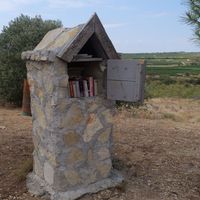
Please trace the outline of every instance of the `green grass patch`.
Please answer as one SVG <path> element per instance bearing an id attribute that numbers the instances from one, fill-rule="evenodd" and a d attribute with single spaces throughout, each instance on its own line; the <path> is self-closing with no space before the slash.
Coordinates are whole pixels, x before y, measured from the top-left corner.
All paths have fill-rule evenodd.
<path id="1" fill-rule="evenodd" d="M 186 66 L 188 65 L 195 66 L 200 64 L 200 53 L 198 52 L 171 52 L 167 53 L 134 53 L 136 54 L 130 53 L 122 54 L 122 58 L 125 59 L 141 60 L 141 59 L 146 61 L 148 67 L 149 66 L 153 65 L 156 66 L 160 66 L 158 65 L 166 66 L 170 66 L 174 65 L 179 66 Z"/>
<path id="2" fill-rule="evenodd" d="M 186 75 L 190 74 L 195 75 L 200 74 L 200 66 L 191 66 L 185 67 L 186 66 L 182 67 L 148 67 L 146 68 L 147 74 L 148 75 L 165 75 L 174 76 L 182 74 L 186 74 Z"/>
<path id="3" fill-rule="evenodd" d="M 170 97 L 183 98 L 199 98 L 200 96 L 200 87 L 199 85 L 185 84 L 176 83 L 174 84 L 169 84 L 169 85 L 161 83 L 160 81 L 151 81 L 146 83 L 146 89 L 145 87 L 146 93 L 146 97 L 149 98 L 154 98 L 165 97 L 172 98 Z"/>

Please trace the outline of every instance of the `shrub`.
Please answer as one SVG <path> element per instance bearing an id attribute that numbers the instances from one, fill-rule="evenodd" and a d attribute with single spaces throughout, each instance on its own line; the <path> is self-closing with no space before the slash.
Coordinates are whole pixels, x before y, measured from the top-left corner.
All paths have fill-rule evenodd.
<path id="1" fill-rule="evenodd" d="M 22 93 L 23 79 L 26 78 L 26 71 L 25 62 L 21 60 L 21 52 L 28 50 L 32 50 L 40 41 L 48 31 L 56 28 L 62 26 L 62 24 L 60 21 L 50 20 L 44 20 L 39 16 L 32 18 L 28 17 L 30 16 L 21 15 L 10 22 L 8 26 L 4 26 L 1 34 L 0 35 L 0 99 L 9 102 L 20 105 L 22 100 Z"/>

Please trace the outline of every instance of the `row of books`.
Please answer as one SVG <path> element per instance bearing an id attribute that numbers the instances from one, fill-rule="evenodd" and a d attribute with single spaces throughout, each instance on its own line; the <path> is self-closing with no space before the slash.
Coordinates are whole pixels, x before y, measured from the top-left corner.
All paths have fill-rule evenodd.
<path id="1" fill-rule="evenodd" d="M 98 96 L 97 95 L 98 93 L 97 88 L 97 80 L 92 77 L 83 78 L 79 78 L 75 77 L 77 78 L 70 78 L 69 81 L 69 94 L 71 98 L 86 97 Z"/>

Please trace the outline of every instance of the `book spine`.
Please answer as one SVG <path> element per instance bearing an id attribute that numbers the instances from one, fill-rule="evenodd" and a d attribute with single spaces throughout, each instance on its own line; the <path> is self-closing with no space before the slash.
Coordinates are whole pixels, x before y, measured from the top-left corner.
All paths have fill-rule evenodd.
<path id="1" fill-rule="evenodd" d="M 94 81 L 93 77 L 89 77 L 89 92 L 91 97 L 94 96 Z"/>
<path id="2" fill-rule="evenodd" d="M 74 97 L 73 86 L 73 82 L 71 81 L 69 81 L 69 87 L 70 93 L 70 97 Z"/>
<path id="3" fill-rule="evenodd" d="M 77 97 L 76 89 L 76 85 L 75 81 L 71 82 L 73 83 L 73 89 L 74 97 Z"/>
<path id="4" fill-rule="evenodd" d="M 84 97 L 88 97 L 89 95 L 88 91 L 88 87 L 87 80 L 83 80 L 83 84 L 84 92 Z"/>
<path id="5" fill-rule="evenodd" d="M 98 88 L 97 81 L 98 80 L 94 79 L 94 96 L 97 96 L 98 94 Z"/>
<path id="6" fill-rule="evenodd" d="M 84 93 L 83 80 L 81 78 L 79 81 L 80 95 L 82 97 L 84 97 Z"/>
<path id="7" fill-rule="evenodd" d="M 80 92 L 79 81 L 75 81 L 76 87 L 76 93 L 77 97 L 80 97 Z"/>

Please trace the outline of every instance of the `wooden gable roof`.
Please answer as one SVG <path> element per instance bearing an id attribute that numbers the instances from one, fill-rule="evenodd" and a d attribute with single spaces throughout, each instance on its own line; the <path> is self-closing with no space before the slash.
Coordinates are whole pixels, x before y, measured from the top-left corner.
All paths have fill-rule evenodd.
<path id="1" fill-rule="evenodd" d="M 88 41 L 93 37 L 95 41 L 94 42 L 95 48 L 97 48 L 96 51 L 98 51 L 103 52 L 107 59 L 116 59 L 120 58 L 114 47 L 105 30 L 99 18 L 96 13 L 95 13 L 88 22 L 84 25 L 80 31 L 76 36 L 71 42 L 72 43 L 67 43 L 60 51 L 57 55 L 57 57 L 58 57 L 65 61 L 70 62 L 74 59 L 72 58 L 77 55 Z"/>

